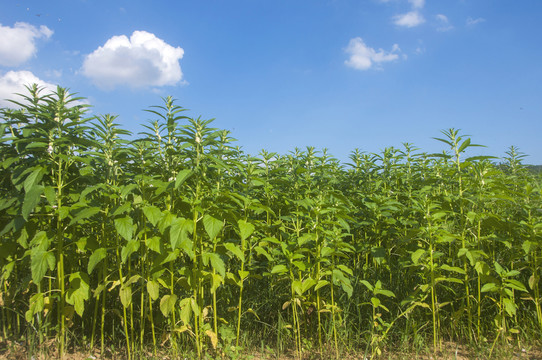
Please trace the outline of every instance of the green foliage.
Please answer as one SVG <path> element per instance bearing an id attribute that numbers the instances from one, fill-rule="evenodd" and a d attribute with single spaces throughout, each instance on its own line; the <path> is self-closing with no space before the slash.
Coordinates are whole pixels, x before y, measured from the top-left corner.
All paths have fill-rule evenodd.
<path id="1" fill-rule="evenodd" d="M 172 97 L 163 98 L 164 104 L 147 110 L 153 119 L 136 138 L 128 139 L 111 114 L 85 119 L 85 107 L 63 87 L 45 97 L 36 85 L 18 103 L 20 110 L 3 109 L 0 130 L 0 268 L 3 336 L 37 335 L 41 345 L 56 337 L 61 357 L 68 345 L 88 341 L 91 349 L 98 340 L 103 354 L 107 345 L 123 341 L 127 358 L 167 343 L 173 352 L 192 351 L 199 357 L 237 356 L 241 347 L 268 344 L 280 351 L 295 349 L 298 358 L 315 345 L 322 354 L 330 343 L 337 358 L 345 347 L 355 346 L 377 356 L 400 339 L 428 338 L 437 350 L 445 338 L 475 344 L 516 343 L 542 331 L 540 280 L 542 276 L 541 176 L 529 171 L 521 163 L 524 156 L 513 146 L 500 164 L 491 163 L 492 157 L 469 156 L 476 145 L 454 128 L 444 131 L 438 140 L 447 147 L 442 154 L 425 154 L 411 144 L 386 148 L 378 155 L 354 150 L 344 166 L 326 152 L 309 147 L 283 155 L 263 151 L 255 158 L 232 146 L 229 131 L 212 128 L 212 121 L 187 117 Z"/>

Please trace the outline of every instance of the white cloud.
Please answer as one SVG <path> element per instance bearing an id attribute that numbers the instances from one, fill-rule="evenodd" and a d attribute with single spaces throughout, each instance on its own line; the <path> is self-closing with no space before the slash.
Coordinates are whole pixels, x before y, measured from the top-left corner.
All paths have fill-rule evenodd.
<path id="1" fill-rule="evenodd" d="M 173 47 L 151 33 L 144 31 L 134 31 L 130 38 L 124 35 L 111 37 L 105 44 L 86 56 L 82 70 L 84 75 L 88 77 L 99 87 L 110 90 L 118 85 L 127 85 L 131 87 L 139 87 L 173 85 L 181 81 L 183 75 L 179 63 L 185 53 L 181 47 Z"/>
<path id="2" fill-rule="evenodd" d="M 32 57 L 36 52 L 36 40 L 42 38 L 49 39 L 54 32 L 47 27 L 43 25 L 38 28 L 32 25 L 22 22 L 18 22 L 12 27 L 0 25 L 0 65 L 7 66 L 17 66 L 23 63 Z"/>
<path id="3" fill-rule="evenodd" d="M 470 17 L 468 17 L 466 21 L 466 24 L 469 26 L 471 26 L 487 21 L 483 18 L 478 18 L 474 19 Z"/>
<path id="4" fill-rule="evenodd" d="M 414 9 L 419 9 L 423 8 L 425 4 L 425 0 L 408 0 L 412 5 Z"/>
<path id="5" fill-rule="evenodd" d="M 31 85 L 35 83 L 44 88 L 42 95 L 43 94 L 51 93 L 56 90 L 56 85 L 44 81 L 35 76 L 31 71 L 9 71 L 5 74 L 0 76 L 0 107 L 16 108 L 18 106 L 6 100 L 9 99 L 19 101 L 23 98 L 15 94 L 17 93 L 25 95 L 29 95 L 25 85 Z"/>
<path id="6" fill-rule="evenodd" d="M 387 52 L 381 49 L 375 50 L 374 48 L 368 47 L 360 37 L 357 37 L 350 40 L 349 44 L 345 51 L 351 57 L 344 62 L 348 66 L 358 70 L 367 70 L 374 66 L 379 66 L 380 63 L 393 61 L 399 58 L 397 52 L 401 52 L 398 45 L 394 44 L 391 51 Z"/>
<path id="7" fill-rule="evenodd" d="M 417 11 L 412 11 L 407 13 L 399 15 L 393 16 L 393 20 L 396 25 L 400 26 L 409 27 L 407 28 L 415 27 L 425 22 L 425 20 L 423 16 Z"/>
<path id="8" fill-rule="evenodd" d="M 437 21 L 439 24 L 437 28 L 437 31 L 445 32 L 453 29 L 453 27 L 450 23 L 448 19 L 445 15 L 441 14 L 438 14 L 435 16 Z"/>

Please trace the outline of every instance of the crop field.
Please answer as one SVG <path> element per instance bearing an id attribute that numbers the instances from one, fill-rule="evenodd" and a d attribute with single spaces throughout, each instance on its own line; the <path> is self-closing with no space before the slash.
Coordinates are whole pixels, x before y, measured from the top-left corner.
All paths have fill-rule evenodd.
<path id="1" fill-rule="evenodd" d="M 10 344 L 23 342 L 26 355 L 61 358 L 76 350 L 104 356 L 131 359 L 159 357 L 184 358 L 239 358 L 250 352 L 268 354 L 270 358 L 342 358 L 355 352 L 361 358 L 386 357 L 395 350 L 440 354 L 455 343 L 473 350 L 481 357 L 493 357 L 504 348 L 516 353 L 541 346 L 542 318 L 540 283 L 542 272 L 542 177 L 521 164 L 525 155 L 512 146 L 503 159 L 486 156 L 466 157 L 479 146 L 459 130 L 449 129 L 435 135 L 443 151 L 432 155 L 407 143 L 372 154 L 354 148 L 344 165 L 327 152 L 309 147 L 281 154 L 262 151 L 256 156 L 243 153 L 227 130 L 214 129 L 212 121 L 184 116 L 183 109 L 170 97 L 146 110 L 153 121 L 143 125 L 141 133 L 132 135 L 117 124 L 115 115 L 89 116 L 86 107 L 60 86 L 53 95 L 43 95 L 35 85 L 19 98 L 21 110 L 1 109 L 0 142 L 0 358 Z"/>

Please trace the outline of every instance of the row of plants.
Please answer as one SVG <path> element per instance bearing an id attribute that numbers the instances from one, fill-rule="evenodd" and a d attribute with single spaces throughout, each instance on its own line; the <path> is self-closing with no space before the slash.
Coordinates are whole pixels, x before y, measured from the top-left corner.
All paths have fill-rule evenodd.
<path id="1" fill-rule="evenodd" d="M 521 165 L 524 155 L 512 146 L 503 159 L 482 156 L 466 158 L 466 152 L 477 145 L 456 129 L 442 130 L 443 153 L 429 154 L 406 142 L 401 148 L 389 147 L 377 154 L 354 150 L 344 165 L 325 150 L 297 149 L 285 155 L 263 151 L 253 157 L 236 146 L 228 131 L 212 128 L 212 121 L 188 117 L 170 96 L 146 111 L 152 119 L 137 136 L 120 127 L 113 115 L 87 117 L 87 106 L 63 88 L 49 95 L 34 85 L 16 103 L 18 110 L 2 109 L 0 156 L 0 282 L 1 338 L 24 338 L 31 349 L 43 349 L 54 338 L 59 358 L 70 348 L 105 350 L 120 343 L 128 359 L 166 347 L 176 354 L 229 356 L 244 348 L 264 347 L 277 352 L 292 351 L 300 358 L 305 351 L 339 353 L 353 349 L 376 357 L 389 346 L 400 344 L 409 347 L 428 346 L 437 351 L 444 341 L 466 342 L 491 349 L 497 344 L 539 344 L 542 327 L 540 280 L 542 273 L 542 212 L 541 177 Z"/>

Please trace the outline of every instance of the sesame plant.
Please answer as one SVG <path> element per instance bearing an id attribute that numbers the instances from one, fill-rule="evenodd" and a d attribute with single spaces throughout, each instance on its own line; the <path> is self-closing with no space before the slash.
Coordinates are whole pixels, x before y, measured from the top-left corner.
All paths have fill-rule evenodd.
<path id="1" fill-rule="evenodd" d="M 340 358 L 344 352 L 356 352 L 377 357 L 392 353 L 399 346 L 407 351 L 427 351 L 439 355 L 444 343 L 455 342 L 493 355 L 500 346 L 541 346 L 542 208 L 541 177 L 522 164 L 526 156 L 512 146 L 503 159 L 473 154 L 478 146 L 457 129 L 445 130 L 437 141 L 445 146 L 441 153 L 429 154 L 409 143 L 370 154 L 356 148 L 343 165 L 325 149 L 297 148 L 284 155 L 264 150 L 254 157 L 237 146 L 229 131 L 215 128 L 216 122 L 192 116 L 171 97 L 145 111 L 150 119 L 135 136 L 121 127 L 121 119 L 112 115 L 90 116 L 82 99 L 61 86 L 49 94 L 34 84 L 13 103 L 16 109 L 0 109 L 0 344 L 23 340 L 29 355 L 63 358 L 70 351 L 82 351 L 95 356 L 135 359 L 152 357 L 237 358 L 257 349 L 261 354 L 291 352 L 297 359 L 316 353 L 322 358 Z"/>

